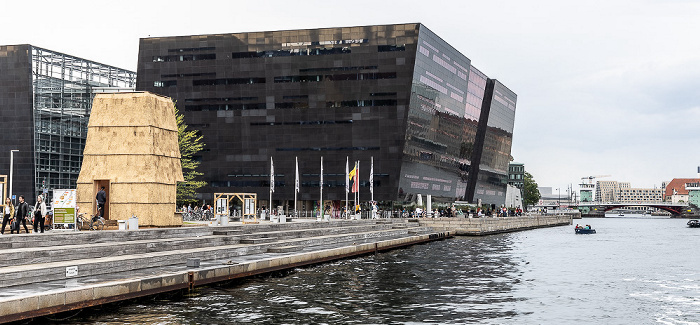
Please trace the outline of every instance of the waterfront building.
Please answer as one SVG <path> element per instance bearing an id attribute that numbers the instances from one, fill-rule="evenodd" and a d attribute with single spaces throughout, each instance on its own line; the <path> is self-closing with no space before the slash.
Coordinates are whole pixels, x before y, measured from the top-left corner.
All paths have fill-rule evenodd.
<path id="1" fill-rule="evenodd" d="M 659 202 L 663 201 L 663 196 L 664 190 L 660 188 L 621 188 L 619 192 L 620 194 L 618 201 L 622 203 L 650 203 Z"/>
<path id="2" fill-rule="evenodd" d="M 686 184 L 691 183 L 696 183 L 700 182 L 700 178 L 675 178 L 667 184 L 663 196 L 663 201 L 674 203 L 685 202 L 689 202 L 689 193 Z"/>
<path id="3" fill-rule="evenodd" d="M 596 181 L 596 192 L 595 197 L 597 202 L 615 202 L 619 200 L 621 194 L 621 190 L 628 189 L 630 188 L 630 182 L 606 181 Z"/>
<path id="4" fill-rule="evenodd" d="M 509 163 L 508 184 L 514 186 L 522 191 L 524 187 L 524 179 L 525 173 L 524 164 L 515 162 Z"/>
<path id="5" fill-rule="evenodd" d="M 133 91 L 136 80 L 135 72 L 130 71 L 27 44 L 19 45 L 0 46 L 0 108 L 3 117 L 0 121 L 0 129 L 6 137 L 0 145 L 0 164 L 9 176 L 10 150 L 19 150 L 13 154 L 13 194 L 34 197 L 45 189 L 50 197 L 52 189 L 63 189 L 74 188 L 81 168 L 82 154 L 87 133 L 87 125 L 94 93 L 126 91 Z"/>
<path id="6" fill-rule="evenodd" d="M 172 97 L 191 128 L 203 135 L 206 149 L 197 157 L 207 185 L 200 190 L 199 197 L 211 202 L 214 192 L 256 192 L 260 198 L 268 198 L 270 182 L 270 158 L 274 160 L 274 200 L 290 202 L 295 196 L 295 158 L 299 161 L 300 185 L 299 200 L 309 202 L 320 198 L 320 161 L 323 156 L 323 199 L 338 202 L 346 198 L 346 161 L 360 161 L 360 201 L 370 200 L 370 160 L 374 159 L 373 196 L 376 201 L 414 201 L 420 194 L 447 201 L 463 200 L 501 205 L 505 202 L 513 127 L 517 96 L 504 85 L 476 68 L 469 59 L 422 24 L 405 24 L 146 38 L 140 40 L 137 89 Z"/>

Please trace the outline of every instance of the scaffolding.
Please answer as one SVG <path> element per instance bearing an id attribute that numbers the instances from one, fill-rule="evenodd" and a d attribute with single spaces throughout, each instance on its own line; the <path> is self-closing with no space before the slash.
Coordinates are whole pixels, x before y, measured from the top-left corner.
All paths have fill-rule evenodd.
<path id="1" fill-rule="evenodd" d="M 37 47 L 31 46 L 31 53 L 34 101 L 33 106 L 34 128 L 35 190 L 38 195 L 46 189 L 69 189 L 76 188 L 76 182 L 80 171 L 83 151 L 87 134 L 87 126 L 92 105 L 92 99 L 95 93 L 111 92 L 134 91 L 136 76 L 134 72 Z"/>

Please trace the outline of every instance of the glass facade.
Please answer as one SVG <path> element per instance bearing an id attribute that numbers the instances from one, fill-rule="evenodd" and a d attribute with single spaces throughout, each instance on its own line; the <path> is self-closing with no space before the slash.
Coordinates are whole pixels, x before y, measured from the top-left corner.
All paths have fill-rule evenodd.
<path id="1" fill-rule="evenodd" d="M 508 166 L 511 159 L 511 151 L 516 104 L 517 98 L 516 94 L 511 91 L 497 80 L 493 80 L 493 93 L 489 101 L 487 126 L 484 133 L 484 139 L 479 166 L 478 180 L 476 184 L 474 199 L 489 203 L 501 202 L 505 199 L 506 189 L 508 182 Z"/>
<path id="2" fill-rule="evenodd" d="M 27 199 L 47 189 L 50 197 L 52 189 L 75 188 L 82 160 L 92 99 L 97 92 L 134 91 L 136 77 L 134 72 L 121 69 L 30 45 L 0 46 L 0 105 L 4 118 L 0 120 L 0 128 L 8 134 L 12 134 L 13 140 L 0 145 L 0 151 L 20 150 L 14 154 L 14 173 L 13 195 L 24 195 Z M 5 166 L 9 166 L 9 158 Z"/>
<path id="3" fill-rule="evenodd" d="M 34 102 L 33 112 L 34 120 L 35 176 L 35 191 L 40 194 L 43 188 L 52 189 L 75 188 L 81 165 L 93 95 L 98 92 L 134 91 L 136 77 L 134 72 L 129 71 L 37 47 L 31 47 L 32 75 Z"/>
<path id="4" fill-rule="evenodd" d="M 468 99 L 472 96 L 469 92 L 471 61 L 422 25 L 419 36 L 412 85 L 400 179 L 399 196 L 417 194 L 428 194 L 439 197 L 458 199 L 464 197 L 468 179 L 472 164 L 472 157 L 478 126 L 480 106 L 470 105 Z"/>
<path id="5" fill-rule="evenodd" d="M 318 200 L 321 156 L 324 162 L 324 200 L 345 200 L 345 162 L 360 161 L 361 201 L 369 200 L 369 161 L 374 158 L 374 199 L 381 201 L 406 199 L 415 194 L 427 194 L 461 200 L 469 186 L 469 172 L 479 169 L 473 161 L 476 154 L 481 152 L 474 141 L 485 126 L 480 125 L 487 76 L 472 67 L 468 59 L 421 24 L 388 25 L 172 37 L 140 39 L 137 89 L 172 97 L 191 128 L 203 135 L 206 148 L 198 158 L 202 163 L 200 169 L 209 185 L 201 189 L 201 199 L 211 199 L 214 192 L 253 192 L 267 198 L 269 182 L 270 156 L 275 162 L 275 200 L 291 200 L 294 196 L 294 160 L 298 157 L 301 176 L 299 200 Z M 500 148 L 492 159 L 500 162 L 504 148 Z"/>

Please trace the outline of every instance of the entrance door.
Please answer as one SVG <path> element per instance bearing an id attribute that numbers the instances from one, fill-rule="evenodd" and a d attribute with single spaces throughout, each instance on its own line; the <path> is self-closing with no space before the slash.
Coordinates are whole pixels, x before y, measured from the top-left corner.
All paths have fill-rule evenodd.
<path id="1" fill-rule="evenodd" d="M 93 209 L 94 213 L 97 213 L 97 205 L 96 196 L 98 191 L 104 186 L 107 199 L 105 204 L 103 216 L 104 219 L 109 220 L 110 192 L 110 180 L 94 180 L 94 192 L 93 199 L 95 203 Z"/>

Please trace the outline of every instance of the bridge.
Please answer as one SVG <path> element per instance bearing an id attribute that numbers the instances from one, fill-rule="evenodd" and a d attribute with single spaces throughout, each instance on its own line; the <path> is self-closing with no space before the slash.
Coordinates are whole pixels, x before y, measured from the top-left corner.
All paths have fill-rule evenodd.
<path id="1" fill-rule="evenodd" d="M 578 204 L 578 208 L 587 207 L 591 210 L 593 210 L 600 212 L 591 214 L 603 214 L 608 211 L 615 209 L 626 207 L 647 207 L 660 209 L 671 213 L 675 217 L 683 215 L 698 215 L 698 209 L 685 203 L 656 202 L 652 203 L 616 202 L 608 202 L 604 203 L 600 202 L 582 202 Z"/>

